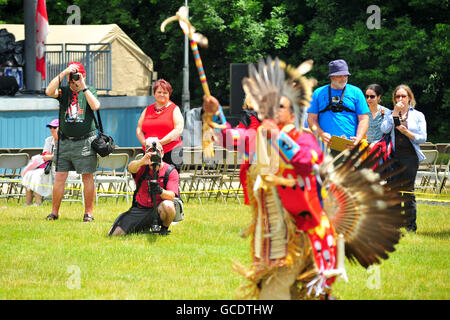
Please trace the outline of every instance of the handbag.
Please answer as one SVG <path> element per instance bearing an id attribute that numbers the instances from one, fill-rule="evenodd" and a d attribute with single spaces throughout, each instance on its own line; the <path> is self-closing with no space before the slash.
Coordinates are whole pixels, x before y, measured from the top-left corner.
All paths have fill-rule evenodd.
<path id="1" fill-rule="evenodd" d="M 94 114 L 94 120 L 96 127 L 99 131 L 97 137 L 92 141 L 91 146 L 101 157 L 105 157 L 112 153 L 114 151 L 115 147 L 114 141 L 112 137 L 104 133 L 99 110 L 97 110 L 98 122 L 97 121 Z"/>
<path id="2" fill-rule="evenodd" d="M 51 170 L 52 162 L 52 160 L 48 160 L 46 163 L 44 170 L 45 175 L 46 174 L 49 174 Z"/>
<path id="3" fill-rule="evenodd" d="M 392 139 L 390 131 L 389 133 L 384 134 L 381 139 L 377 142 L 375 144 L 372 149 L 372 153 L 376 153 L 376 156 L 380 158 L 379 159 L 378 163 L 374 165 L 375 166 L 371 169 L 374 169 L 380 166 L 385 163 L 390 159 L 392 158 L 392 152 L 393 146 Z"/>

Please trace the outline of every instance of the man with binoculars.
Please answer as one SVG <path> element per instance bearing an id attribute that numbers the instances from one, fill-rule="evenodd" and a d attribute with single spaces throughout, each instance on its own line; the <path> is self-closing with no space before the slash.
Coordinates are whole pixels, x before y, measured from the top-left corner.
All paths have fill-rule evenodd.
<path id="1" fill-rule="evenodd" d="M 177 197 L 179 194 L 179 176 L 177 170 L 173 170 L 174 167 L 162 161 L 163 155 L 163 150 L 162 146 L 157 138 L 151 137 L 146 139 L 146 150 L 144 156 L 138 160 L 131 161 L 128 166 L 128 170 L 132 175 L 136 185 L 136 189 L 133 196 L 133 203 L 131 208 L 126 212 L 121 214 L 115 221 L 111 229 L 109 230 L 108 235 L 123 235 L 131 233 L 158 233 L 166 236 L 169 232 L 168 228 L 173 221 L 178 221 L 182 220 L 182 205 L 181 200 Z"/>
<path id="2" fill-rule="evenodd" d="M 317 88 L 313 93 L 308 115 L 307 121 L 310 128 L 316 127 L 318 133 L 321 139 L 329 146 L 332 136 L 344 137 L 354 142 L 346 148 L 351 149 L 358 145 L 361 140 L 365 137 L 369 124 L 369 109 L 363 93 L 361 89 L 348 83 L 349 69 L 345 60 L 340 59 L 329 62 L 329 72 L 330 84 Z M 338 155 L 340 152 L 332 149 L 330 153 L 334 156 Z"/>
<path id="3" fill-rule="evenodd" d="M 59 136 L 56 153 L 56 172 L 53 190 L 52 212 L 47 216 L 47 220 L 58 220 L 60 206 L 64 193 L 65 183 L 69 171 L 75 171 L 83 176 L 85 211 L 83 218 L 84 223 L 94 221 L 93 214 L 95 195 L 95 187 L 93 174 L 96 170 L 97 164 L 97 156 L 91 145 L 92 141 L 96 138 L 96 126 L 94 120 L 94 112 L 100 108 L 100 103 L 95 88 L 86 85 L 85 79 L 86 71 L 80 62 L 73 61 L 69 63 L 67 68 L 51 81 L 45 91 L 46 95 L 58 99 L 60 105 L 59 112 Z M 60 86 L 66 76 L 68 85 Z"/>

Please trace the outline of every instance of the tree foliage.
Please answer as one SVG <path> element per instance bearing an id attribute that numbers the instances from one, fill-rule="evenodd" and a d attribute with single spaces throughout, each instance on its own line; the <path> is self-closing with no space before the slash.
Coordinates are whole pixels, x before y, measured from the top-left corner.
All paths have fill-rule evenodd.
<path id="1" fill-rule="evenodd" d="M 303 0 L 189 0 L 190 20 L 197 30 L 208 38 L 210 44 L 208 48 L 199 48 L 211 91 L 224 105 L 228 105 L 230 84 L 229 63 L 250 63 L 268 55 L 277 56 L 291 64 L 297 65 L 306 59 L 314 59 L 314 68 L 311 75 L 319 80 L 319 85 L 327 83 L 328 63 L 331 59 L 343 58 L 348 62 L 351 74 L 349 82 L 363 89 L 370 83 L 378 83 L 386 90 L 382 103 L 392 109 L 392 92 L 397 85 L 405 83 L 411 86 L 418 102 L 417 108 L 425 114 L 427 120 L 429 141 L 449 141 L 450 91 L 448 87 L 450 70 L 447 61 L 450 61 L 449 45 L 450 25 L 448 18 L 449 0 L 386 0 L 379 4 L 366 0 Z M 111 0 L 107 2 L 96 0 L 46 0 L 50 24 L 65 24 L 70 14 L 66 10 L 71 4 L 81 7 L 81 24 L 118 24 L 153 60 L 158 76 L 171 82 L 174 88 L 173 98 L 175 102 L 181 103 L 184 36 L 180 28 L 175 24 L 167 26 L 165 34 L 160 32 L 160 25 L 164 19 L 176 13 L 184 1 L 140 0 Z M 0 0 L 0 23 L 23 23 L 23 0 Z M 193 60 L 190 53 L 190 84 L 191 106 L 199 105 L 203 94 Z M 381 21 L 380 28 L 368 29 L 367 20 L 371 15 L 366 9 L 373 4 L 378 5 Z"/>

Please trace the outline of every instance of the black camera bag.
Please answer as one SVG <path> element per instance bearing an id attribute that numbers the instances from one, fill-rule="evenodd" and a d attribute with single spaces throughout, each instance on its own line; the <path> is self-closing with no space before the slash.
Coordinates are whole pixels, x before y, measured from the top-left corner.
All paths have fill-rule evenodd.
<path id="1" fill-rule="evenodd" d="M 94 114 L 94 119 L 96 126 L 99 131 L 97 137 L 92 141 L 91 145 L 94 150 L 102 157 L 106 157 L 114 151 L 115 147 L 114 141 L 112 137 L 104 133 L 103 134 L 103 129 L 99 110 L 97 110 L 98 122 L 98 124 Z"/>

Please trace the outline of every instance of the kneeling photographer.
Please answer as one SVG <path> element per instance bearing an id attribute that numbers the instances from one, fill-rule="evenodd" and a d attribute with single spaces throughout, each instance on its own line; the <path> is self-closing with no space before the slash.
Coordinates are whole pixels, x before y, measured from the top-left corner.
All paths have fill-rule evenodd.
<path id="1" fill-rule="evenodd" d="M 131 233 L 158 233 L 162 235 L 166 235 L 170 232 L 168 229 L 173 220 L 178 221 L 182 220 L 182 205 L 181 201 L 178 197 L 179 193 L 179 176 L 177 170 L 172 166 L 162 161 L 163 153 L 163 148 L 156 138 L 147 138 L 146 143 L 146 151 L 143 157 L 139 160 L 131 161 L 128 166 L 129 173 L 131 173 L 136 184 L 136 189 L 133 196 L 133 203 L 131 208 L 127 212 L 123 213 L 117 218 L 109 232 L 108 235 L 123 235 Z"/>

